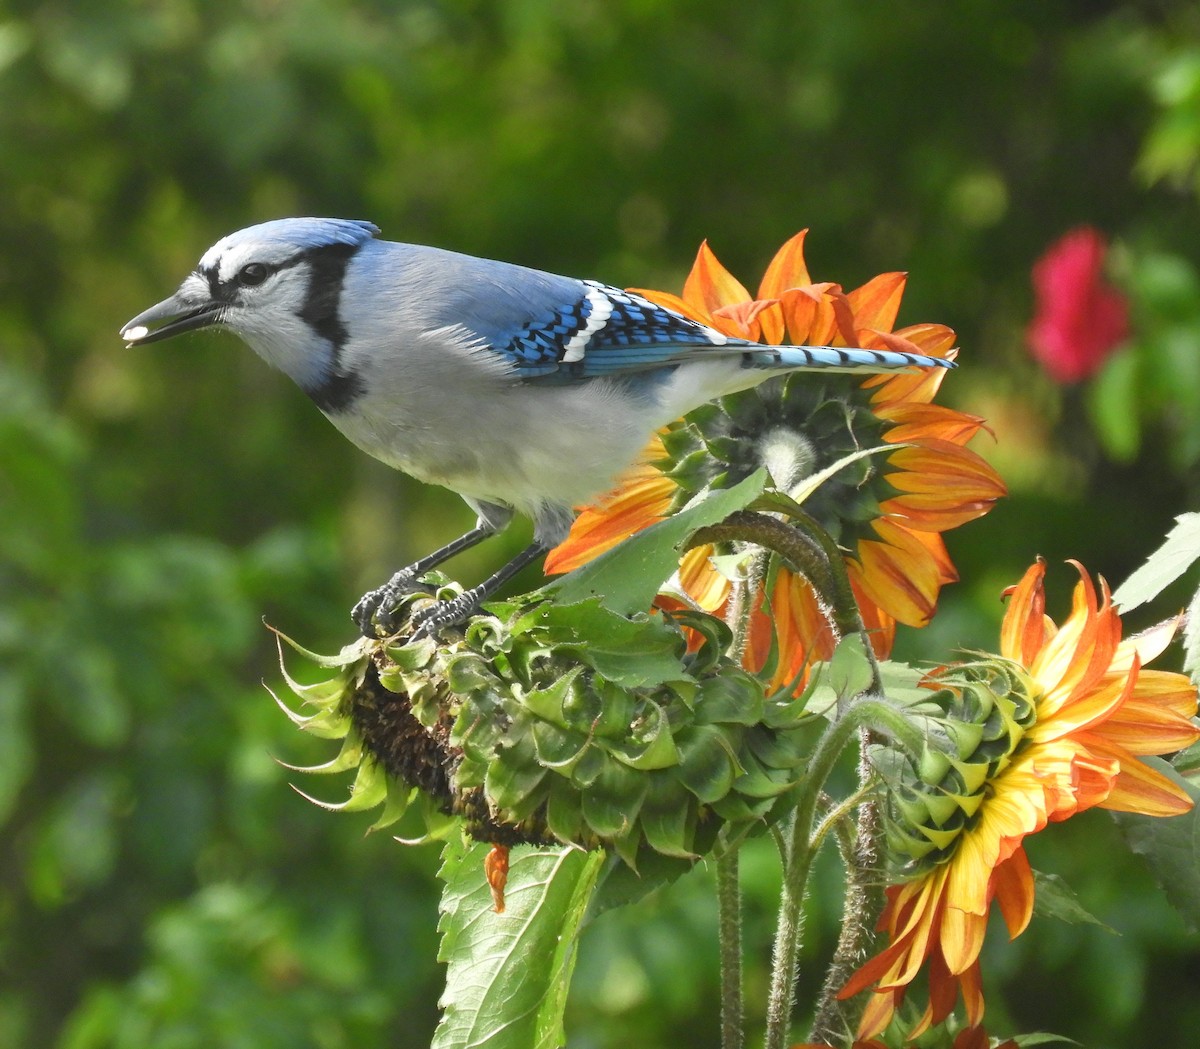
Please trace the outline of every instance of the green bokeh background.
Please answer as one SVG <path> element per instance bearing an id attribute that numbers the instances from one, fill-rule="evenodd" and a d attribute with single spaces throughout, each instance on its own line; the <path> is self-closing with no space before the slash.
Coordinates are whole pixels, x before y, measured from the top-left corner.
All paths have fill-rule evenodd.
<path id="1" fill-rule="evenodd" d="M 911 272 L 900 322 L 941 321 L 958 330 L 963 365 L 943 387 L 948 403 L 988 417 L 996 436 L 976 445 L 1003 473 L 1013 493 L 991 516 L 948 537 L 963 582 L 947 590 L 935 625 L 899 641 L 909 658 L 945 659 L 959 646 L 994 646 L 1000 593 L 1038 553 L 1049 558 L 1060 611 L 1072 580 L 1067 556 L 1119 583 L 1195 500 L 1200 444 L 1200 294 L 1196 159 L 1200 152 L 1200 14 L 1193 4 L 979 0 L 918 4 L 764 0 L 751 4 L 657 0 L 341 2 L 337 0 L 11 0 L 0 7 L 0 1046 L 19 1049 L 427 1046 L 437 1019 L 435 850 L 362 835 L 371 817 L 331 816 L 298 797 L 277 761 L 322 761 L 329 751 L 297 735 L 261 685 L 279 681 L 267 620 L 319 650 L 350 640 L 347 610 L 361 590 L 469 523 L 465 506 L 368 461 L 330 428 L 300 393 L 227 336 L 206 334 L 143 350 L 125 350 L 115 334 L 125 320 L 168 293 L 219 235 L 271 216 L 320 213 L 373 219 L 388 235 L 622 284 L 677 290 L 702 239 L 752 288 L 777 245 L 806 225 L 812 274 L 853 287 L 885 269 Z M 992 1030 L 1062 1030 L 1092 1048 L 1193 1046 L 1200 1023 L 1200 941 L 1179 923 L 1103 813 L 1091 813 L 1032 842 L 1034 864 L 1062 874 L 1116 934 L 1043 920 L 1012 946 L 996 935 L 984 958 Z M 586 933 L 568 1017 L 571 1047 L 717 1045 L 715 923 L 708 871 L 700 870 L 636 908 L 607 914 Z M 1098 377 L 1069 391 L 1056 388 L 1027 356 L 1031 265 L 1051 240 L 1085 222 L 1112 236 L 1111 275 L 1133 300 L 1134 337 Z M 778 871 L 768 848 L 746 857 L 749 1010 L 761 1017 Z M 838 869 L 826 862 L 813 895 L 800 1002 L 808 1002 L 836 934 Z M 527 538 L 520 531 L 460 559 L 453 568 L 471 583 Z M 1173 592 L 1134 627 L 1173 611 L 1187 595 Z"/>

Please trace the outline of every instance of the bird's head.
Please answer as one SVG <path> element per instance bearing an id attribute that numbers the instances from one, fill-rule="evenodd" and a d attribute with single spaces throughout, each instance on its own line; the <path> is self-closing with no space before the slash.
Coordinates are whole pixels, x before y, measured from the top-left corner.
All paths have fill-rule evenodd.
<path id="1" fill-rule="evenodd" d="M 129 346 L 157 342 L 185 332 L 219 324 L 242 336 L 259 352 L 265 352 L 261 340 L 304 341 L 309 335 L 339 341 L 337 306 L 343 272 L 351 257 L 379 231 L 366 221 L 320 218 L 287 218 L 262 223 L 230 234 L 211 247 L 173 295 L 135 316 L 119 332 Z"/>

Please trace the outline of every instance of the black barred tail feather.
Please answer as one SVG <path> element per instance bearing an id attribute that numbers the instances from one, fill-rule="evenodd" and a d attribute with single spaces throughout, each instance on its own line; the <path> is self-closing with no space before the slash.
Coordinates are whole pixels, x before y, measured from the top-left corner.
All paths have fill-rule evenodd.
<path id="1" fill-rule="evenodd" d="M 745 355 L 747 365 L 758 368 L 786 368 L 856 372 L 876 372 L 918 367 L 938 367 L 950 369 L 956 367 L 954 362 L 947 359 L 900 351 L 824 346 L 777 346 L 758 349 Z"/>

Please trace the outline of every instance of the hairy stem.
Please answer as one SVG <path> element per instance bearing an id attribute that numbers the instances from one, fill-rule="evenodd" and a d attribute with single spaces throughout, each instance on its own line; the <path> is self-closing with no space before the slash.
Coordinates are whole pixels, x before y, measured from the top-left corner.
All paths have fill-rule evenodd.
<path id="1" fill-rule="evenodd" d="M 788 1042 L 803 927 L 803 901 L 808 877 L 816 850 L 812 832 L 814 817 L 823 786 L 838 758 L 864 724 L 872 722 L 886 704 L 873 699 L 863 699 L 852 703 L 840 718 L 827 729 L 814 750 L 810 763 L 807 781 L 797 803 L 791 823 L 784 832 L 786 850 L 783 885 L 772 967 L 772 980 L 768 1001 L 766 1049 L 784 1049 Z"/>
<path id="2" fill-rule="evenodd" d="M 721 1049 L 742 1049 L 744 1044 L 742 982 L 741 920 L 739 873 L 739 852 L 736 846 L 727 850 L 717 861 L 716 868 L 718 903 L 721 985 Z"/>
<path id="3" fill-rule="evenodd" d="M 721 981 L 721 1009 L 722 1049 L 742 1049 L 744 1042 L 744 1009 L 742 989 L 742 935 L 738 853 L 739 845 L 732 842 L 717 862 L 717 876 Z M 755 597 L 765 571 L 768 555 L 763 550 L 751 558 L 744 576 L 734 583 L 727 613 L 727 622 L 732 632 L 729 656 L 741 662 L 749 641 L 749 631 Z"/>

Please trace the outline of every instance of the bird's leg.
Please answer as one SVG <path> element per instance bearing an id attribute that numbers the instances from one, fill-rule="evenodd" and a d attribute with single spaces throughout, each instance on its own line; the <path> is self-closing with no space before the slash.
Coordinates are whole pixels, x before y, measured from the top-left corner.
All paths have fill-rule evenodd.
<path id="1" fill-rule="evenodd" d="M 549 548 L 544 542 L 535 541 L 481 583 L 450 601 L 430 606 L 414 617 L 415 629 L 411 639 L 430 636 L 443 627 L 464 620 L 477 611 L 481 603 L 522 569 L 546 553 Z"/>
<path id="2" fill-rule="evenodd" d="M 377 638 L 376 623 L 386 631 L 395 625 L 390 622 L 390 614 L 400 598 L 411 590 L 417 579 L 425 573 L 459 553 L 476 545 L 496 532 L 496 528 L 481 519 L 475 528 L 447 544 L 397 572 L 382 586 L 363 595 L 353 608 L 350 616 L 364 637 Z"/>

